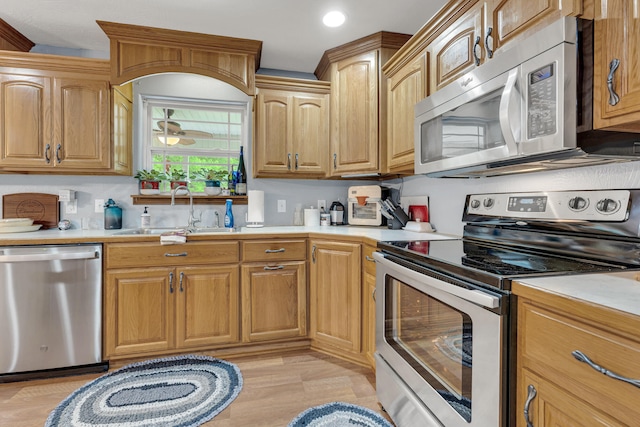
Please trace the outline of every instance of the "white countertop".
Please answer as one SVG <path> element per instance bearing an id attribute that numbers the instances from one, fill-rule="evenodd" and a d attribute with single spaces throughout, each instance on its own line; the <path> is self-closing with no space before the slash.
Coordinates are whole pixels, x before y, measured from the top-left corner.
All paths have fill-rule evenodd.
<path id="1" fill-rule="evenodd" d="M 626 271 L 626 272 L 567 275 L 559 277 L 531 278 L 519 280 L 522 284 L 545 291 L 601 305 L 624 312 L 640 316 L 640 271 Z"/>
<path id="2" fill-rule="evenodd" d="M 231 236 L 237 234 L 247 235 L 256 234 L 270 234 L 277 235 L 307 233 L 320 233 L 338 237 L 343 236 L 355 236 L 371 238 L 379 241 L 388 240 L 443 240 L 459 238 L 459 236 L 437 233 L 420 233 L 401 230 L 393 230 L 383 227 L 337 226 L 266 226 L 254 228 L 244 227 L 232 233 L 219 232 L 209 233 L 202 233 L 197 235 L 226 235 Z M 64 239 L 95 239 L 99 242 L 101 238 L 117 236 L 123 237 L 121 233 L 126 230 L 89 230 L 73 229 L 67 230 L 49 229 L 30 232 L 14 233 L 0 233 L 0 246 L 3 240 L 24 240 L 26 244 L 37 243 L 47 243 L 47 240 Z"/>

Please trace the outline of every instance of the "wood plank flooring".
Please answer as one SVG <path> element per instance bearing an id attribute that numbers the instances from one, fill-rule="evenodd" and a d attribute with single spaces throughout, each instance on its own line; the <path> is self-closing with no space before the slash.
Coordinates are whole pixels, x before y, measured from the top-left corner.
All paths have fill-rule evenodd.
<path id="1" fill-rule="evenodd" d="M 368 407 L 389 419 L 379 406 L 375 393 L 375 376 L 371 370 L 315 351 L 305 350 L 280 354 L 226 359 L 238 365 L 243 376 L 243 388 L 238 397 L 223 411 L 203 426 L 212 427 L 284 427 L 301 412 L 310 407 L 334 401 L 341 401 Z M 42 427 L 49 413 L 69 394 L 98 375 L 93 374 L 63 378 L 0 384 L 0 427 Z"/>

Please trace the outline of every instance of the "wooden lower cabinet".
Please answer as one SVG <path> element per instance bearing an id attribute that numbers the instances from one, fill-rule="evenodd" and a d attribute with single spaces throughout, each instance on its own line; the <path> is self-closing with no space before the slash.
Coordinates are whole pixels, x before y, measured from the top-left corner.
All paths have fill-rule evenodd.
<path id="1" fill-rule="evenodd" d="M 242 342 L 255 342 L 303 337 L 307 336 L 307 306 L 306 261 L 291 261 L 278 263 L 277 265 L 257 264 L 242 265 Z"/>
<path id="2" fill-rule="evenodd" d="M 624 426 L 637 425 L 640 418 L 640 389 L 636 386 L 607 375 L 575 357 L 574 352 L 579 351 L 600 367 L 625 378 L 638 380 L 640 374 L 640 318 L 623 312 L 546 292 L 533 288 L 514 283 L 513 291 L 517 296 L 517 389 L 516 406 L 518 427 Z M 525 421 L 524 411 L 528 413 L 529 424 Z"/>
<path id="3" fill-rule="evenodd" d="M 363 362 L 364 358 L 361 353 L 362 347 L 361 318 L 361 243 L 314 240 L 310 240 L 310 333 L 314 347 L 348 358 Z"/>

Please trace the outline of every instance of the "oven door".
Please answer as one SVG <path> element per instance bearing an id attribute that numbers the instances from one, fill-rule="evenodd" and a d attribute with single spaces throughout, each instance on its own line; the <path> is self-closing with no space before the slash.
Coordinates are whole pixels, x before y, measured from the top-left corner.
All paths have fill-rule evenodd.
<path id="1" fill-rule="evenodd" d="M 374 254 L 377 264 L 376 301 L 376 346 L 378 359 L 384 360 L 382 375 L 384 381 L 377 381 L 378 398 L 392 418 L 401 425 L 407 424 L 397 404 L 401 397 L 392 397 L 385 393 L 390 378 L 404 385 L 412 396 L 403 398 L 419 402 L 446 427 L 471 427 L 504 426 L 507 411 L 503 385 L 506 378 L 505 316 L 500 314 L 507 303 L 503 295 L 476 288 L 472 285 L 446 278 L 440 279 L 401 265 L 379 252 Z M 424 420 L 410 420 L 411 425 L 424 425 Z"/>

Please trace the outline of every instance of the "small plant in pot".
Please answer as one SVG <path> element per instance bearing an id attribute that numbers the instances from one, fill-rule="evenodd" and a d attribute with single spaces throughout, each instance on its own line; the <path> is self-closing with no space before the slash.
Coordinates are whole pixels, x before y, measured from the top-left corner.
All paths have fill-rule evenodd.
<path id="1" fill-rule="evenodd" d="M 173 190 L 180 186 L 188 186 L 187 175 L 182 169 L 172 168 L 165 173 L 166 177 L 170 182 L 170 189 Z"/>
<path id="2" fill-rule="evenodd" d="M 151 195 L 160 193 L 160 183 L 164 178 L 164 174 L 157 170 L 151 170 L 141 169 L 133 176 L 139 180 L 139 191 L 141 195 Z"/>
<path id="3" fill-rule="evenodd" d="M 195 179 L 203 180 L 205 184 L 204 192 L 208 195 L 218 195 L 222 192 L 221 183 L 227 179 L 228 173 L 226 170 L 218 169 L 205 169 L 197 171 L 195 174 Z"/>

